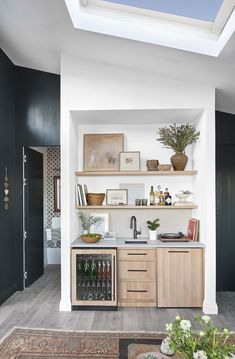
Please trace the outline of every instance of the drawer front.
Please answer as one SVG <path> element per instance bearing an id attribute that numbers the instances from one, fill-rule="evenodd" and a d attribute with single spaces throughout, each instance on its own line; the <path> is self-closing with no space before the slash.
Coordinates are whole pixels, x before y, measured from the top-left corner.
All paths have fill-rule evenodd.
<path id="1" fill-rule="evenodd" d="M 118 260 L 137 261 L 154 261 L 156 258 L 156 253 L 155 249 L 147 250 L 149 249 L 122 249 L 118 250 Z"/>
<path id="2" fill-rule="evenodd" d="M 156 302 L 156 283 L 154 282 L 126 282 L 122 281 L 124 282 L 119 282 L 119 301 L 122 302 L 130 302 L 138 304 L 139 303 Z"/>
<path id="3" fill-rule="evenodd" d="M 156 266 L 155 262 L 145 262 L 141 261 L 137 262 L 132 261 L 128 262 L 122 261 L 120 263 L 119 261 L 118 272 L 118 276 L 119 280 L 143 280 L 152 281 L 156 280 Z"/>

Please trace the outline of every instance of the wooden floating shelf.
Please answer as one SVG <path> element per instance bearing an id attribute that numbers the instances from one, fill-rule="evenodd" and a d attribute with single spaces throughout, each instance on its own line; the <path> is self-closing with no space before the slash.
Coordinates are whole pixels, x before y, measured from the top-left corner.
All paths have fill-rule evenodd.
<path id="1" fill-rule="evenodd" d="M 192 205 L 181 205 L 163 206 L 142 206 L 128 205 L 112 206 L 108 205 L 94 206 L 76 206 L 77 209 L 112 209 L 116 210 L 125 209 L 137 209 L 135 210 L 144 209 L 155 209 L 172 210 L 191 209 L 196 209 L 198 205 L 194 204 L 190 204 Z"/>
<path id="2" fill-rule="evenodd" d="M 195 175 L 199 172 L 198 171 L 192 170 L 190 171 L 112 171 L 92 172 L 88 172 L 78 171 L 74 173 L 76 174 L 74 175 L 84 177 L 91 176 L 190 176 Z"/>

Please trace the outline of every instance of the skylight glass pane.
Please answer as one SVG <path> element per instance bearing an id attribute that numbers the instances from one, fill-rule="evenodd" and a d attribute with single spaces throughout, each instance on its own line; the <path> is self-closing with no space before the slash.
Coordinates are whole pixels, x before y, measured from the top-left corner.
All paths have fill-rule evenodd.
<path id="1" fill-rule="evenodd" d="M 223 2 L 223 0 L 104 0 L 106 1 L 119 4 L 156 11 L 187 17 L 208 21 L 214 21 L 216 17 Z"/>

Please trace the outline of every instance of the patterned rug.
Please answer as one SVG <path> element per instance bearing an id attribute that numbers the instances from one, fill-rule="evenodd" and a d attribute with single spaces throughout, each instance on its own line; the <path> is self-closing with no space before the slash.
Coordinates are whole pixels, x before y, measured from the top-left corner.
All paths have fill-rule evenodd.
<path id="1" fill-rule="evenodd" d="M 160 343 L 164 335 L 155 333 L 119 333 L 113 332 L 109 333 L 95 332 L 90 333 L 84 332 L 71 332 L 37 329 L 31 329 L 15 328 L 0 344 L 0 358 L 3 359 L 64 359 L 94 359 L 98 358 L 103 359 L 115 359 L 119 358 L 124 359 L 128 357 L 128 345 L 131 343 Z"/>

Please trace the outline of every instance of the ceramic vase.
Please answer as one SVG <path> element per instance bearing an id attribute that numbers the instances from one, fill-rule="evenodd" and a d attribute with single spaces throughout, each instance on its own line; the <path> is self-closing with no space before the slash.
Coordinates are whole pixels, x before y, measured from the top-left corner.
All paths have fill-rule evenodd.
<path id="1" fill-rule="evenodd" d="M 188 160 L 188 156 L 181 152 L 177 152 L 170 158 L 174 171 L 184 171 L 185 168 L 187 164 Z"/>

